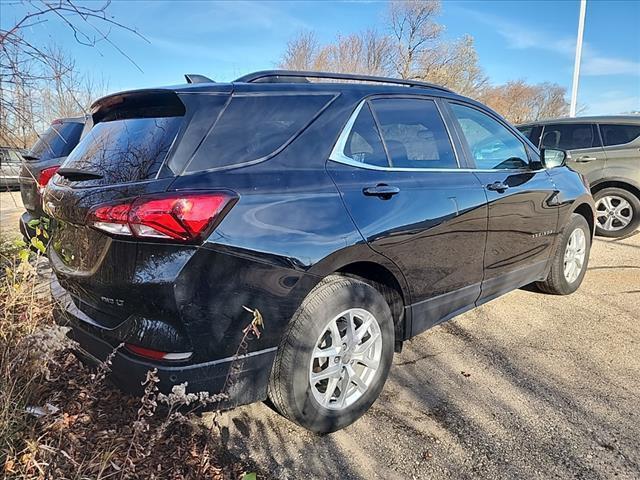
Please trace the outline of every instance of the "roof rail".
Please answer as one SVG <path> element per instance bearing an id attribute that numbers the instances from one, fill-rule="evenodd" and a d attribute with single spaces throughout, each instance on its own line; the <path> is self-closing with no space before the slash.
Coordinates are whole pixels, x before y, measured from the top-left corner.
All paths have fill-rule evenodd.
<path id="1" fill-rule="evenodd" d="M 422 88 L 431 88 L 451 92 L 451 90 L 441 86 L 425 82 L 405 79 L 356 74 L 338 73 L 311 71 L 275 70 L 267 70 L 250 73 L 239 78 L 233 82 L 252 83 L 300 83 L 309 78 L 341 80 L 360 81 L 401 85 Z"/>
<path id="2" fill-rule="evenodd" d="M 197 74 L 185 74 L 184 76 L 188 84 L 197 83 L 216 83 L 211 79 L 203 75 Z"/>

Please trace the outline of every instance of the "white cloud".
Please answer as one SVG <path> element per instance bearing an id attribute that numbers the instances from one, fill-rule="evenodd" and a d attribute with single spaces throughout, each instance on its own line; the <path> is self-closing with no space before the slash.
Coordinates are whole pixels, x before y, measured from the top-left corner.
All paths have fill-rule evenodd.
<path id="1" fill-rule="evenodd" d="M 595 55 L 590 52 L 585 52 L 581 69 L 581 72 L 585 75 L 590 75 L 594 76 L 603 75 L 631 75 L 640 76 L 640 62 L 636 62 L 626 59 L 606 57 Z"/>

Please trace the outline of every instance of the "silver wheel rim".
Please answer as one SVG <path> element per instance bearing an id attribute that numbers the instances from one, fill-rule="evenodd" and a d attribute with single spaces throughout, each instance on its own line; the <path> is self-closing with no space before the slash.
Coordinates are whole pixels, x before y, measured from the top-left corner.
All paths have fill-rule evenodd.
<path id="1" fill-rule="evenodd" d="M 583 268 L 586 254 L 586 237 L 584 231 L 580 228 L 576 228 L 571 234 L 567 243 L 564 256 L 564 276 L 568 283 L 574 283 L 579 276 Z"/>
<path id="2" fill-rule="evenodd" d="M 315 400 L 324 408 L 335 410 L 347 408 L 363 396 L 371 385 L 379 368 L 382 351 L 382 340 L 380 328 L 375 316 L 366 310 L 359 308 L 351 308 L 339 314 L 326 324 L 315 344 L 309 369 L 309 383 Z"/>
<path id="3" fill-rule="evenodd" d="M 595 204 L 596 210 L 596 217 L 599 228 L 611 232 L 623 229 L 629 225 L 633 218 L 633 209 L 630 203 L 625 199 L 619 196 L 613 195 L 601 197 Z"/>

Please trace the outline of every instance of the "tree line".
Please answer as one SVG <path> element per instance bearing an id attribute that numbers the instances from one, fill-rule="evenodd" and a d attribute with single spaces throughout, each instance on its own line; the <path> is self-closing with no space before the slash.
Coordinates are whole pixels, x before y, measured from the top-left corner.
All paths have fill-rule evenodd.
<path id="1" fill-rule="evenodd" d="M 443 38 L 444 27 L 436 21 L 442 9 L 440 0 L 406 0 L 391 2 L 381 25 L 371 27 L 362 32 L 346 35 L 338 35 L 333 42 L 321 44 L 313 31 L 302 32 L 293 37 L 288 43 L 280 61 L 280 67 L 293 70 L 315 70 L 388 76 L 425 81 L 441 85 L 486 104 L 514 123 L 564 116 L 568 113 L 565 88 L 553 83 L 530 84 L 523 80 L 514 80 L 502 85 L 492 85 L 480 64 L 473 38 L 467 35 L 460 39 L 451 41 Z"/>

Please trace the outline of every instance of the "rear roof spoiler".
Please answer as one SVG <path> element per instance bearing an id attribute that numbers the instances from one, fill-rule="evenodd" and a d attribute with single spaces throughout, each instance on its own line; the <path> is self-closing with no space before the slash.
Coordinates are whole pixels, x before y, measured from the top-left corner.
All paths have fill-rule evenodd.
<path id="1" fill-rule="evenodd" d="M 184 76 L 187 82 L 187 83 L 191 84 L 198 83 L 215 83 L 215 81 L 203 75 L 197 74 L 185 74 Z"/>

